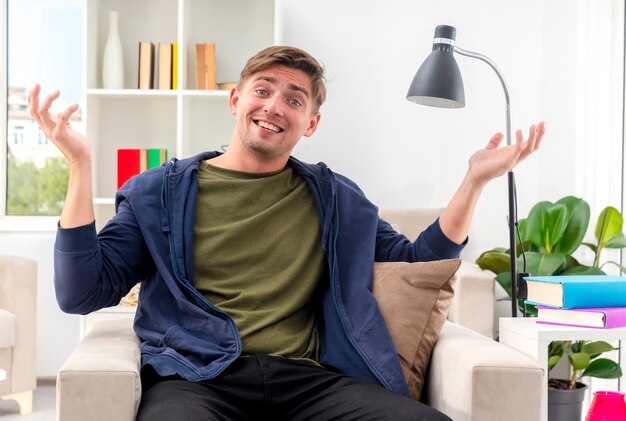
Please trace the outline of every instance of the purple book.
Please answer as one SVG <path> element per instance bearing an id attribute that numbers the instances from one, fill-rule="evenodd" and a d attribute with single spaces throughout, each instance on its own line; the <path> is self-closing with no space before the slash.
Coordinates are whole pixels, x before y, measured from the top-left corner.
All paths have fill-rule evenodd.
<path id="1" fill-rule="evenodd" d="M 626 326 L 626 307 L 579 308 L 577 309 L 564 309 L 541 306 L 537 306 L 538 312 L 537 323 L 593 328 L 614 328 Z"/>

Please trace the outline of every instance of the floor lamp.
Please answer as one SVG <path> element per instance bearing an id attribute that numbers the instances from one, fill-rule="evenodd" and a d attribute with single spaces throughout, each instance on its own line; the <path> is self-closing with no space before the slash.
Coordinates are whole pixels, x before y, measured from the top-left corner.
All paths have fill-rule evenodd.
<path id="1" fill-rule="evenodd" d="M 503 87 L 506 103 L 506 139 L 507 145 L 511 145 L 511 122 L 510 99 L 507 85 L 501 72 L 495 63 L 486 56 L 473 52 L 464 50 L 455 45 L 456 30 L 453 26 L 439 25 L 435 30 L 432 51 L 418 70 L 410 86 L 407 96 L 409 101 L 419 104 L 443 108 L 461 108 L 465 106 L 464 88 L 461 74 L 453 53 L 456 53 L 484 61 L 495 71 Z M 510 253 L 511 292 L 512 304 L 512 316 L 517 318 L 517 299 L 518 295 L 517 286 L 517 272 L 515 231 L 517 225 L 514 175 L 513 171 L 508 171 L 508 190 Z"/>

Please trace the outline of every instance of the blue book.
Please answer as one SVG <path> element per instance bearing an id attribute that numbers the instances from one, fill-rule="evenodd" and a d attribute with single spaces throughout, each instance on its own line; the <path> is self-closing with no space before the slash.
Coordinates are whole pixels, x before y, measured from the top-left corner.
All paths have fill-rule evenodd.
<path id="1" fill-rule="evenodd" d="M 526 302 L 530 304 L 569 309 L 576 308 L 615 307 L 626 306 L 626 277 L 602 275 L 581 275 L 577 276 L 536 276 L 526 277 L 528 293 Z"/>

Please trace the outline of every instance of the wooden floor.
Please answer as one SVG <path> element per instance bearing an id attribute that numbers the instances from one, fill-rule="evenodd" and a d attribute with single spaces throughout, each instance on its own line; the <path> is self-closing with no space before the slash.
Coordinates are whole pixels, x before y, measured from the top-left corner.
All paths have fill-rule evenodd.
<path id="1" fill-rule="evenodd" d="M 33 412 L 28 415 L 20 416 L 17 402 L 9 400 L 0 400 L 0 421 L 55 421 L 56 416 L 55 405 L 56 398 L 54 380 L 43 380 L 38 382 L 38 386 L 34 393 L 33 402 Z"/>

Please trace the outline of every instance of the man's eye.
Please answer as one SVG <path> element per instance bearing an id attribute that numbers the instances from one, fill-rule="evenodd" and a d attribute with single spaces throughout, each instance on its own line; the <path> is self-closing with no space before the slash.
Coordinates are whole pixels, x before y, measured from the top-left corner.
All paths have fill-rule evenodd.
<path id="1" fill-rule="evenodd" d="M 295 99 L 292 99 L 289 101 L 290 105 L 291 105 L 295 107 L 300 107 L 302 105 L 299 101 Z"/>
<path id="2" fill-rule="evenodd" d="M 267 91 L 264 89 L 256 89 L 255 92 L 260 95 L 264 96 L 267 95 Z"/>

